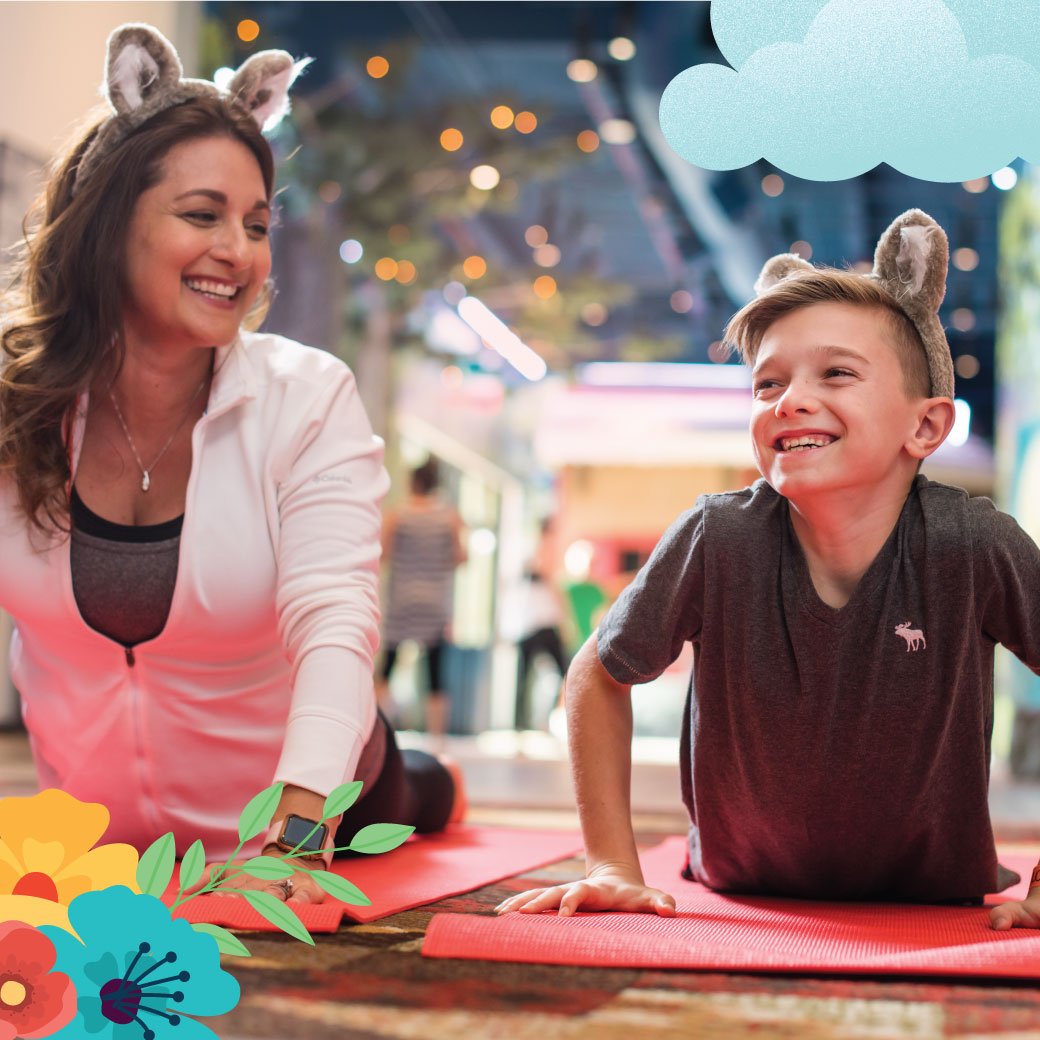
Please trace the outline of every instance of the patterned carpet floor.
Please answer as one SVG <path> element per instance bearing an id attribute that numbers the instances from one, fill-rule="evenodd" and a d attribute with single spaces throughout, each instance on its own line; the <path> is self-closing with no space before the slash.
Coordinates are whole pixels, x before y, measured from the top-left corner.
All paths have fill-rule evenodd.
<path id="1" fill-rule="evenodd" d="M 464 895 L 364 925 L 345 925 L 336 935 L 318 937 L 316 950 L 285 937 L 255 934 L 244 937 L 253 957 L 226 962 L 242 985 L 242 1000 L 234 1012 L 209 1022 L 224 1040 L 329 1040 L 343 1038 L 572 1040 L 578 1038 L 671 1040 L 678 1037 L 831 1040 L 838 1038 L 959 1038 L 998 1037 L 1008 1040 L 1040 1039 L 1040 988 L 1034 985 L 742 975 L 582 968 L 423 959 L 421 938 L 436 912 L 487 913 L 507 895 L 541 883 L 557 883 L 582 877 L 582 861 L 571 859 Z"/>

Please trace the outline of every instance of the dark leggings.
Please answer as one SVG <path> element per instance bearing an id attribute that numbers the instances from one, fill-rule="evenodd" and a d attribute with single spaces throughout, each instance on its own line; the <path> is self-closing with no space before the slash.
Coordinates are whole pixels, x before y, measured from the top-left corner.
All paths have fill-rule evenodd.
<path id="1" fill-rule="evenodd" d="M 423 751 L 398 748 L 393 729 L 381 711 L 376 724 L 386 727 L 386 752 L 382 769 L 374 783 L 358 802 L 346 812 L 337 832 L 335 843 L 338 847 L 348 845 L 356 833 L 364 827 L 374 823 L 395 823 L 415 826 L 417 833 L 429 833 L 444 829 L 454 804 L 455 786 L 451 774 L 435 757 Z M 344 852 L 335 856 L 350 856 L 356 853 Z"/>

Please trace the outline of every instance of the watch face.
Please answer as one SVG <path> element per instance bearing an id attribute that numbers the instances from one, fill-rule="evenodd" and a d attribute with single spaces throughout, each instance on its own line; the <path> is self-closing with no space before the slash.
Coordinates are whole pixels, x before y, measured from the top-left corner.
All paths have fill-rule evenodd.
<path id="1" fill-rule="evenodd" d="M 286 846 L 294 848 L 299 845 L 300 851 L 313 852 L 321 852 L 328 829 L 326 824 L 316 825 L 316 821 L 290 814 L 286 819 L 283 829 L 281 843 Z"/>

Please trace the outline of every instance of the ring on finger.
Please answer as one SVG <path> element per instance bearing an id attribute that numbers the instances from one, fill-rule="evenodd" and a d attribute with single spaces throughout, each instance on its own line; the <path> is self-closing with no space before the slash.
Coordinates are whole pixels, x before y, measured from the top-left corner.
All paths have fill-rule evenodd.
<path id="1" fill-rule="evenodd" d="M 287 900 L 292 896 L 294 889 L 294 884 L 292 878 L 286 878 L 275 882 L 275 887 L 279 888 L 283 894 L 284 899 Z"/>

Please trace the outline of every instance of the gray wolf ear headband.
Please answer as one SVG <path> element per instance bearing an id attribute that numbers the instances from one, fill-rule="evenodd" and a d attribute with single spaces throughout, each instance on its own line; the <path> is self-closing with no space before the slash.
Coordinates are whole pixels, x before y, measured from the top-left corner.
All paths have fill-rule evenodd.
<path id="1" fill-rule="evenodd" d="M 283 50 L 267 50 L 251 55 L 234 74 L 225 91 L 205 80 L 184 78 L 181 62 L 171 43 L 156 29 L 146 24 L 128 23 L 116 28 L 108 38 L 103 92 L 114 113 L 103 122 L 78 164 L 76 185 L 88 177 L 101 159 L 120 144 L 151 117 L 164 110 L 198 97 L 209 97 L 221 99 L 251 115 L 263 130 L 272 129 L 289 110 L 288 88 L 311 60 L 297 61 Z"/>
<path id="2" fill-rule="evenodd" d="M 935 220 L 919 209 L 910 209 L 895 219 L 881 237 L 876 248 L 872 273 L 862 276 L 877 282 L 914 324 L 924 345 L 930 378 L 931 396 L 954 397 L 954 371 L 950 349 L 937 313 L 945 294 L 949 252 L 947 236 Z M 757 294 L 763 295 L 788 276 L 816 270 L 811 264 L 795 254 L 780 254 L 767 261 L 754 287 Z"/>

